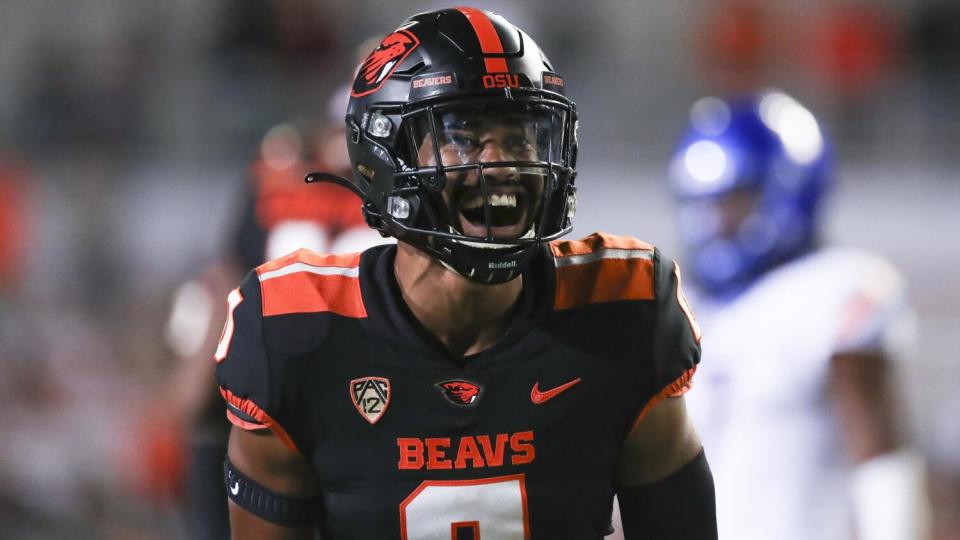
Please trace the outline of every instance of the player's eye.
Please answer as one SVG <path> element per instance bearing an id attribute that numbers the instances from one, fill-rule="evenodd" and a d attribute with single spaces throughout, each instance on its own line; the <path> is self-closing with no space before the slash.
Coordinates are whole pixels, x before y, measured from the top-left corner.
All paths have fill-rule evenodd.
<path id="1" fill-rule="evenodd" d="M 462 151 L 470 151 L 475 149 L 480 145 L 477 139 L 471 132 L 463 131 L 448 131 L 444 133 L 443 144 L 455 147 Z"/>
<path id="2" fill-rule="evenodd" d="M 510 135 L 504 139 L 504 144 L 505 148 L 516 154 L 527 154 L 532 152 L 534 147 L 532 141 L 523 134 Z"/>

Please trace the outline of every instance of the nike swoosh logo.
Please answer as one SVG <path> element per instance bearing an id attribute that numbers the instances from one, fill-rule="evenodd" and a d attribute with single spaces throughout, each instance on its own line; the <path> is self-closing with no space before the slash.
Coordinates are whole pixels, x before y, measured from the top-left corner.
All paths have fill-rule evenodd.
<path id="1" fill-rule="evenodd" d="M 541 392 L 539 389 L 539 382 L 535 383 L 532 389 L 530 397 L 532 402 L 539 405 L 551 399 L 580 382 L 581 382 L 582 378 L 577 378 L 566 383 L 549 390 Z"/>
<path id="2" fill-rule="evenodd" d="M 237 495 L 239 491 L 239 482 L 237 481 L 230 489 L 230 490 L 233 495 Z"/>

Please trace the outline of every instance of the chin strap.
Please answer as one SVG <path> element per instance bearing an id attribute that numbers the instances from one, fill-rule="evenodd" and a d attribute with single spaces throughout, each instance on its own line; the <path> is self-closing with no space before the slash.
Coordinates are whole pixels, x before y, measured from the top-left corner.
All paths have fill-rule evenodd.
<path id="1" fill-rule="evenodd" d="M 323 182 L 333 183 L 346 188 L 365 200 L 365 196 L 358 186 L 346 178 L 331 173 L 323 172 L 313 172 L 307 174 L 304 179 L 305 183 L 310 184 L 312 183 Z"/>
<path id="2" fill-rule="evenodd" d="M 908 450 L 900 450 L 879 455 L 856 466 L 852 473 L 850 486 L 858 538 L 865 540 L 907 540 L 928 538 L 930 518 L 925 490 L 925 466 L 920 456 Z"/>
<path id="3" fill-rule="evenodd" d="M 382 217 L 374 205 L 367 200 L 366 196 L 358 186 L 346 178 L 331 173 L 321 172 L 313 172 L 307 174 L 304 179 L 305 183 L 309 184 L 321 182 L 325 182 L 335 184 L 348 189 L 363 201 L 362 210 L 367 225 L 381 234 L 381 237 L 389 236 L 385 231 Z"/>

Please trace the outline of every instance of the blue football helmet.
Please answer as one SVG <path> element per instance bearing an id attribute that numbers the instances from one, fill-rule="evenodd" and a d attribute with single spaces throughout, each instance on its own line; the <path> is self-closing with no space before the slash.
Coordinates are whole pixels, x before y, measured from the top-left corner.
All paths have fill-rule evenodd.
<path id="1" fill-rule="evenodd" d="M 691 108 L 688 128 L 671 161 L 669 174 L 671 187 L 678 201 L 680 233 L 687 252 L 687 262 L 692 278 L 704 293 L 716 298 L 727 299 L 735 297 L 771 268 L 810 251 L 817 241 L 818 212 L 822 198 L 833 181 L 833 152 L 826 136 L 811 112 L 793 98 L 779 91 L 773 90 L 727 100 L 711 97 L 701 98 Z"/>

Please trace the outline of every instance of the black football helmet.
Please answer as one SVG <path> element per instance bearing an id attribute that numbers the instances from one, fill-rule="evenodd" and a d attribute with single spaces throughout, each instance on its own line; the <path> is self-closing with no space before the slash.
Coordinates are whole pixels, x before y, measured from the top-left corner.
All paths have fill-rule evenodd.
<path id="1" fill-rule="evenodd" d="M 518 276 L 538 246 L 570 232 L 576 203 L 574 182 L 577 150 L 575 104 L 565 96 L 565 83 L 532 38 L 497 14 L 472 8 L 457 8 L 415 15 L 386 37 L 358 68 L 346 114 L 347 142 L 354 177 L 348 180 L 317 172 L 307 179 L 340 182 L 361 195 L 368 224 L 383 233 L 415 246 L 471 280 L 488 284 L 503 283 Z"/>

